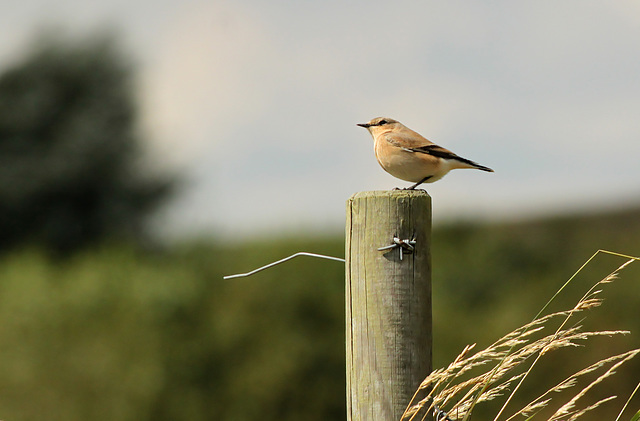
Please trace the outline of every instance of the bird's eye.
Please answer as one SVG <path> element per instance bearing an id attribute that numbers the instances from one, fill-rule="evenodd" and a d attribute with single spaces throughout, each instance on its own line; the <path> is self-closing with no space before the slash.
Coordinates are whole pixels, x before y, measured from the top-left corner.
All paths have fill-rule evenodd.
<path id="1" fill-rule="evenodd" d="M 378 125 L 383 125 L 388 124 L 388 121 L 383 119 L 384 120 L 379 121 Z"/>

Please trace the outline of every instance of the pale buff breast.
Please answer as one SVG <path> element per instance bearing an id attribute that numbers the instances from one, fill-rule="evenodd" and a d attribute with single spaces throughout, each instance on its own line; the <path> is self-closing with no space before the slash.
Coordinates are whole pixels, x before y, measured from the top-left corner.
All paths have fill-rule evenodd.
<path id="1" fill-rule="evenodd" d="M 436 174 L 439 165 L 436 160 L 430 160 L 431 156 L 413 153 L 394 146 L 385 141 L 379 141 L 375 143 L 375 152 L 377 160 L 384 170 L 397 178 L 414 183 L 422 180 L 427 176 Z"/>
<path id="2" fill-rule="evenodd" d="M 408 151 L 400 147 L 395 146 L 388 142 L 381 139 L 375 142 L 375 152 L 377 160 L 383 169 L 395 177 L 407 181 L 416 183 L 423 180 L 426 177 L 430 177 L 425 183 L 431 183 L 440 179 L 451 170 L 457 168 L 465 168 L 469 166 L 459 162 L 451 160 L 437 158 L 428 154 Z"/>

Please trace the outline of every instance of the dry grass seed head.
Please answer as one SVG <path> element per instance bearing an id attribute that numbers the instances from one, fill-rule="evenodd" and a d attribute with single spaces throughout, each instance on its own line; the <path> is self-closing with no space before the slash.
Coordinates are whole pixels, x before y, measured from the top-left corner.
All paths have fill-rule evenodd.
<path id="1" fill-rule="evenodd" d="M 630 259 L 609 275 L 594 285 L 572 310 L 555 312 L 535 319 L 531 322 L 512 331 L 485 349 L 468 356 L 475 344 L 466 346 L 463 350 L 447 368 L 433 371 L 421 384 L 419 389 L 432 388 L 428 396 L 406 410 L 405 415 L 412 415 L 411 419 L 422 409 L 428 405 L 430 412 L 436 405 L 442 406 L 447 404 L 466 389 L 465 394 L 449 412 L 455 414 L 454 418 L 465 417 L 472 407 L 478 402 L 494 399 L 514 381 L 520 379 L 520 383 L 535 364 L 536 360 L 526 373 L 519 374 L 491 389 L 485 390 L 497 382 L 510 371 L 533 355 L 539 354 L 538 358 L 551 350 L 571 346 L 581 346 L 574 341 L 587 339 L 593 336 L 609 336 L 629 333 L 624 331 L 580 332 L 580 326 L 562 330 L 563 325 L 576 313 L 602 305 L 602 299 L 595 298 L 602 290 L 594 290 L 598 285 L 615 281 L 619 272 L 636 259 Z M 542 399 L 551 393 L 568 389 L 576 385 L 577 378 L 595 370 L 608 362 L 619 360 L 622 356 L 615 356 L 600 361 L 578 372 L 549 390 L 510 417 L 509 421 L 517 415 L 529 416 L 548 405 L 552 398 Z M 635 350 L 619 361 L 604 374 L 594 381 L 558 410 L 549 421 L 564 419 L 569 415 L 571 421 L 612 398 L 606 398 L 580 411 L 574 411 L 575 402 L 583 396 L 587 391 L 605 378 L 613 374 L 615 368 L 640 352 Z M 529 343 L 529 337 L 545 328 L 548 321 L 561 317 L 566 317 L 561 326 L 553 335 L 549 335 Z M 499 361 L 495 367 L 482 374 L 450 387 L 452 381 L 475 368 L 493 361 Z"/>
<path id="2" fill-rule="evenodd" d="M 640 352 L 640 348 L 599 361 L 588 368 L 579 372 L 580 373 L 585 374 L 609 363 L 616 361 L 607 371 L 598 377 L 574 396 L 574 397 L 556 411 L 548 421 L 553 421 L 560 420 L 571 414 L 580 414 L 579 416 L 601 404 L 604 401 L 612 399 L 608 398 L 580 411 L 573 411 L 578 400 L 585 396 L 587 392 L 607 378 L 614 374 L 616 369 L 626 362 L 635 357 Z M 571 419 L 576 419 L 572 417 Z"/>

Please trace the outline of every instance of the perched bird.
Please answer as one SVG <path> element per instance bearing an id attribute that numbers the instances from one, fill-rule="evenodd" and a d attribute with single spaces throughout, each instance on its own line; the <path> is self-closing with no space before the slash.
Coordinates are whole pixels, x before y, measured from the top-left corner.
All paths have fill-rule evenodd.
<path id="1" fill-rule="evenodd" d="M 411 191 L 423 183 L 431 183 L 440 179 L 452 169 L 465 168 L 473 168 L 493 173 L 493 170 L 470 160 L 463 158 L 448 150 L 433 143 L 416 132 L 408 128 L 401 123 L 393 119 L 384 117 L 377 117 L 366 123 L 356 124 L 367 129 L 373 137 L 376 158 L 383 169 L 395 177 L 415 184 L 407 188 Z"/>

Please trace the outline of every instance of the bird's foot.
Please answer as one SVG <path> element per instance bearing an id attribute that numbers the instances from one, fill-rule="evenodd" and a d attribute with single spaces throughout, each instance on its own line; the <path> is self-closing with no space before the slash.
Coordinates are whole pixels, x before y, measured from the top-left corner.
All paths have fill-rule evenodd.
<path id="1" fill-rule="evenodd" d="M 426 193 L 428 192 L 424 189 L 418 189 L 414 187 L 407 187 L 403 188 L 395 187 L 391 190 L 394 191 L 422 191 Z"/>

